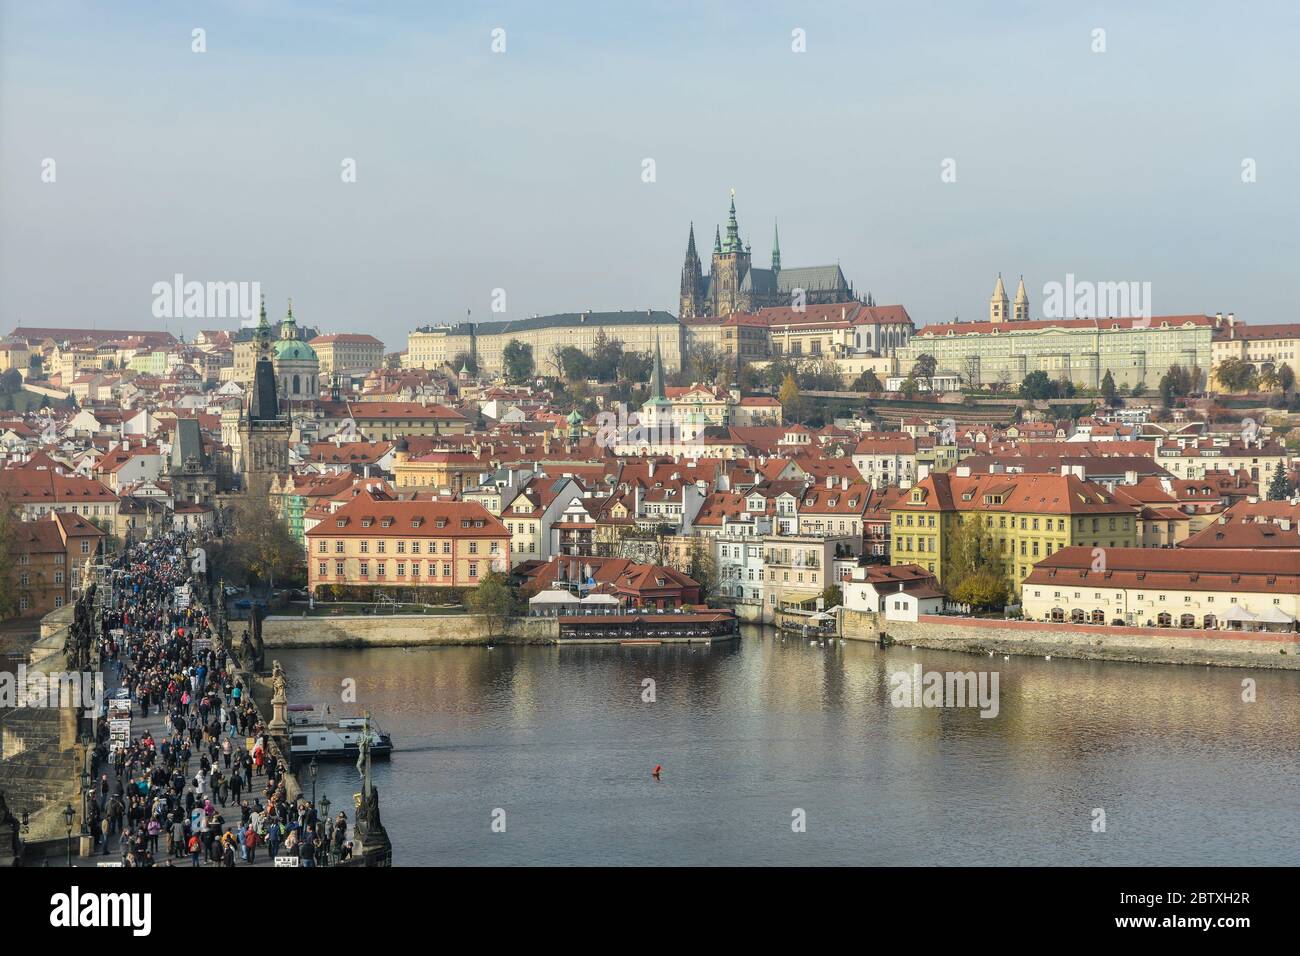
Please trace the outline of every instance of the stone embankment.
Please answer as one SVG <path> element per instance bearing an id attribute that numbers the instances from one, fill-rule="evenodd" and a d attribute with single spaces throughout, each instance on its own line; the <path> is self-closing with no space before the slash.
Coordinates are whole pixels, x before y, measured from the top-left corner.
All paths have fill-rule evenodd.
<path id="1" fill-rule="evenodd" d="M 1075 659 L 1300 670 L 1300 634 L 1257 633 L 1079 625 L 922 615 L 916 623 L 887 621 L 880 615 L 864 612 L 845 611 L 841 626 L 844 639 L 879 641 L 883 635 L 893 642 L 924 648 L 982 654 L 1050 655 Z"/>
<path id="2" fill-rule="evenodd" d="M 443 615 L 397 615 L 269 616 L 262 623 L 263 640 L 267 649 L 306 647 L 366 647 L 513 644 L 554 644 L 558 636 L 558 624 L 554 618 L 511 618 L 497 628 L 501 632 L 490 638 L 483 616 L 467 614 Z"/>

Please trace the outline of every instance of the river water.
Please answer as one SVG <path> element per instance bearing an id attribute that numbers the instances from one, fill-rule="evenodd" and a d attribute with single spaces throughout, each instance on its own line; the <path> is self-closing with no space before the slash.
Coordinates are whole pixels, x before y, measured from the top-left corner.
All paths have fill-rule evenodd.
<path id="1" fill-rule="evenodd" d="M 287 670 L 290 703 L 338 702 L 346 679 L 399 748 L 388 763 L 375 763 L 375 778 L 397 865 L 676 864 L 835 865 L 1144 864 L 1300 864 L 1300 673 L 980 656 L 836 641 L 817 644 L 751 626 L 740 641 L 711 646 L 275 650 Z M 919 664 L 927 671 L 997 671 L 998 716 L 983 719 L 977 709 L 895 707 L 888 676 Z M 359 779 L 350 761 L 322 764 L 316 789 L 350 810 Z M 1246 679 L 1254 681 L 1255 702 L 1242 701 Z M 654 701 L 644 701 L 646 678 L 653 680 Z"/>

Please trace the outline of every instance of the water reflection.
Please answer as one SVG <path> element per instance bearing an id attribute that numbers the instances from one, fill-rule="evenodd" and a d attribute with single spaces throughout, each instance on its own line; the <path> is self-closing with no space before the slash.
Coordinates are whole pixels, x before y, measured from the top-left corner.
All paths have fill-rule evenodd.
<path id="1" fill-rule="evenodd" d="M 685 864 L 1296 863 L 1300 841 L 1289 821 L 1300 801 L 1296 754 L 1300 747 L 1299 673 L 974 656 L 832 641 L 817 643 L 750 629 L 741 641 L 718 646 L 465 648 L 278 651 L 288 671 L 291 702 L 338 701 L 344 678 L 355 678 L 359 697 L 394 736 L 399 752 L 376 773 L 398 864 Z M 920 662 L 927 671 L 994 669 L 1000 673 L 1000 713 L 984 720 L 976 709 L 907 709 L 890 706 L 888 674 Z M 337 804 L 357 790 L 355 771 L 346 763 L 324 768 L 317 787 Z M 490 813 L 498 806 L 507 812 L 506 834 L 489 831 Z M 807 833 L 791 832 L 792 809 L 807 810 Z M 1092 809 L 1106 809 L 1107 833 L 1091 832 Z M 1242 679 L 1257 682 L 1257 703 L 1242 702 Z M 644 678 L 655 680 L 655 702 L 642 701 Z M 657 762 L 665 768 L 661 782 L 649 776 Z"/>

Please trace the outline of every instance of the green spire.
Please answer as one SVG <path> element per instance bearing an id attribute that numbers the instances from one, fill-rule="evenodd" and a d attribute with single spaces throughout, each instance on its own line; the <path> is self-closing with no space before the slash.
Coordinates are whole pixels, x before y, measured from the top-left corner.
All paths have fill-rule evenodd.
<path id="1" fill-rule="evenodd" d="M 722 250 L 720 235 L 720 227 L 715 225 L 715 233 L 714 254 L 721 254 Z"/>
<path id="2" fill-rule="evenodd" d="M 728 221 L 728 228 L 727 239 L 723 250 L 729 253 L 737 253 L 742 251 L 742 244 L 739 237 L 734 198 L 734 189 L 732 189 Z"/>
<path id="3" fill-rule="evenodd" d="M 772 251 L 771 270 L 775 273 L 780 271 L 781 263 L 779 243 L 779 228 L 774 220 L 774 237 Z"/>

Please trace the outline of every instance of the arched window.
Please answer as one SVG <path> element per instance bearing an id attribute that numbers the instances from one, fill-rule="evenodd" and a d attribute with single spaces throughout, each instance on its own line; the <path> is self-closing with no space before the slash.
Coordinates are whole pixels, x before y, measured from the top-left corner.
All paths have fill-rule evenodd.
<path id="1" fill-rule="evenodd" d="M 1203 627 L 1206 629 L 1217 629 L 1217 619 L 1215 615 L 1211 614 L 1206 614 L 1203 620 Z"/>
<path id="2" fill-rule="evenodd" d="M 1080 608 L 1076 608 L 1071 610 L 1070 618 L 1072 623 L 1080 624 L 1084 623 L 1085 616 L 1084 611 Z"/>
<path id="3" fill-rule="evenodd" d="M 1167 612 L 1161 612 L 1157 617 L 1157 625 L 1160 627 L 1172 627 L 1172 615 Z"/>
<path id="4" fill-rule="evenodd" d="M 292 394 L 298 395 L 300 391 L 300 376 L 295 373 L 292 378 Z"/>
<path id="5" fill-rule="evenodd" d="M 1094 609 L 1091 613 L 1091 623 L 1100 625 L 1105 623 L 1105 612 L 1100 609 Z"/>
<path id="6" fill-rule="evenodd" d="M 1183 614 L 1181 617 L 1179 626 L 1183 628 L 1193 628 L 1196 626 L 1194 614 Z"/>
<path id="7" fill-rule="evenodd" d="M 1062 608 L 1056 607 L 1051 610 L 1050 615 L 1050 620 L 1054 622 L 1063 622 L 1065 618 L 1065 613 Z"/>

